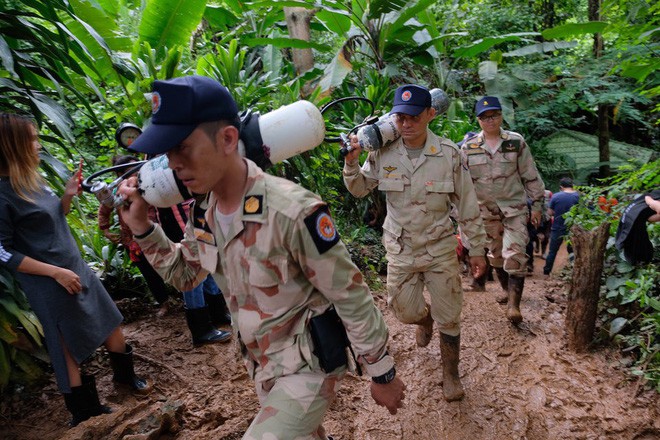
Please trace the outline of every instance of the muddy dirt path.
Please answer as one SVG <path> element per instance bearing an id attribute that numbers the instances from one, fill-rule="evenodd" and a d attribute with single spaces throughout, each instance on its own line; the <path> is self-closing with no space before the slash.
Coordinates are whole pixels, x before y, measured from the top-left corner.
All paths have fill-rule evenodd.
<path id="1" fill-rule="evenodd" d="M 374 404 L 368 393 L 369 378 L 348 375 L 323 425 L 335 440 L 548 439 L 627 439 L 648 440 L 660 438 L 660 396 L 627 379 L 621 367 L 622 359 L 616 350 L 602 349 L 583 355 L 576 355 L 567 351 L 564 341 L 563 323 L 566 300 L 565 285 L 557 277 L 546 278 L 540 273 L 543 261 L 537 258 L 535 272 L 527 278 L 522 305 L 525 321 L 517 328 L 510 325 L 504 315 L 504 308 L 493 300 L 500 286 L 496 281 L 487 283 L 487 293 L 466 291 L 462 330 L 461 376 L 467 395 L 462 402 L 447 403 L 442 399 L 440 354 L 438 335 L 427 348 L 416 347 L 413 327 L 399 324 L 386 309 L 384 292 L 375 293 L 376 302 L 383 311 L 391 331 L 391 349 L 395 354 L 398 372 L 408 386 L 405 408 L 396 416 L 390 416 L 385 409 Z M 230 440 L 239 439 L 257 411 L 258 402 L 233 343 L 192 349 L 182 310 L 177 310 L 162 318 L 140 313 L 140 306 L 126 305 L 128 319 L 137 312 L 137 320 L 125 324 L 125 332 L 136 353 L 138 370 L 158 382 L 155 391 L 147 397 L 137 397 L 113 386 L 106 356 L 102 351 L 89 364 L 86 371 L 96 373 L 100 397 L 115 410 L 113 414 L 96 417 L 70 430 L 64 426 L 69 417 L 53 381 L 37 392 L 18 397 L 0 399 L 0 438 L 5 440 L 88 439 L 116 439 L 135 440 L 158 439 L 211 439 Z M 565 262 L 565 254 L 560 254 L 555 270 Z"/>

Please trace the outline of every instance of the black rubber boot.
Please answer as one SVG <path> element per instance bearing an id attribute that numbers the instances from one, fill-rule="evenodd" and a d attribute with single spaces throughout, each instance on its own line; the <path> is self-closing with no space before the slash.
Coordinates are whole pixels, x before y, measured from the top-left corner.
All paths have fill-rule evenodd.
<path id="1" fill-rule="evenodd" d="M 464 397 L 464 390 L 460 380 L 458 368 L 460 353 L 460 335 L 452 336 L 440 333 L 440 341 L 441 355 L 443 366 L 443 393 L 445 400 L 449 402 L 453 401 L 460 400 Z"/>
<path id="2" fill-rule="evenodd" d="M 205 293 L 204 296 L 209 312 L 211 323 L 217 326 L 222 325 L 227 325 L 231 324 L 231 315 L 229 311 L 224 297 L 222 293 L 215 295 Z"/>
<path id="3" fill-rule="evenodd" d="M 150 392 L 152 387 L 148 380 L 139 377 L 134 373 L 133 354 L 132 346 L 126 344 L 125 353 L 117 353 L 109 351 L 110 362 L 114 373 L 113 377 L 113 381 L 122 384 L 127 385 L 135 391 L 142 394 L 146 394 Z"/>
<path id="4" fill-rule="evenodd" d="M 520 304 L 524 286 L 525 278 L 519 277 L 511 276 L 509 280 L 509 286 L 507 307 L 506 316 L 513 324 L 519 324 L 523 319 L 520 310 Z"/>
<path id="5" fill-rule="evenodd" d="M 203 308 L 190 309 L 186 309 L 186 318 L 188 326 L 191 331 L 193 346 L 197 347 L 206 344 L 228 342 L 232 336 L 230 331 L 217 330 L 211 323 L 208 307 L 201 307 Z"/>
<path id="6" fill-rule="evenodd" d="M 497 272 L 497 277 L 502 289 L 502 293 L 499 293 L 496 297 L 496 302 L 502 304 L 506 304 L 508 300 L 509 282 L 509 275 L 504 269 L 500 267 L 501 268 L 495 268 L 496 274 Z"/>
<path id="7" fill-rule="evenodd" d="M 112 412 L 111 408 L 100 403 L 96 387 L 94 376 L 88 375 L 81 376 L 82 382 L 81 386 L 71 388 L 71 393 L 63 393 L 65 404 L 72 415 L 72 419 L 67 423 L 71 427 L 75 427 L 80 423 L 92 417 L 104 414 L 108 414 Z"/>

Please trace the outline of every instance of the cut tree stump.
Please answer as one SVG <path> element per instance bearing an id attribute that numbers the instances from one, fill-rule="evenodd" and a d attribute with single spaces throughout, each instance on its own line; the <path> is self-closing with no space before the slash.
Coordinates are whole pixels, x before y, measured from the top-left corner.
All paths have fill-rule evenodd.
<path id="1" fill-rule="evenodd" d="M 565 324 L 568 340 L 569 349 L 579 352 L 586 351 L 592 340 L 595 327 L 604 259 L 604 253 L 609 236 L 609 221 L 590 231 L 586 231 L 578 225 L 571 227 L 573 249 L 575 258 L 571 283 L 569 294 Z"/>

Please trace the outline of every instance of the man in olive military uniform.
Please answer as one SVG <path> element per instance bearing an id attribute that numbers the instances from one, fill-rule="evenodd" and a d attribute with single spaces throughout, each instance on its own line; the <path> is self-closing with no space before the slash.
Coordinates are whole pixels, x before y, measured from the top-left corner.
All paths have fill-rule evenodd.
<path id="1" fill-rule="evenodd" d="M 455 250 L 454 226 L 450 218 L 452 203 L 455 207 L 460 228 L 470 242 L 470 261 L 475 278 L 485 272 L 484 250 L 486 239 L 474 189 L 468 173 L 462 166 L 459 147 L 447 139 L 438 137 L 428 129 L 428 123 L 436 116 L 428 89 L 417 85 L 404 85 L 395 91 L 394 105 L 391 111 L 395 116 L 395 123 L 401 137 L 387 147 L 370 152 L 363 166 L 359 165 L 360 144 L 356 136 L 351 137 L 351 150 L 345 159 L 344 180 L 349 191 L 356 197 L 363 197 L 376 187 L 386 195 L 387 213 L 383 226 L 383 242 L 387 253 L 388 265 L 387 285 L 389 305 L 401 323 L 417 324 L 416 341 L 419 346 L 427 346 L 432 338 L 433 321 L 438 324 L 443 368 L 443 394 L 447 401 L 459 400 L 465 395 L 458 373 L 460 342 L 460 318 L 463 297 L 459 266 Z M 424 286 L 430 294 L 431 304 L 427 304 L 423 295 Z"/>
<path id="2" fill-rule="evenodd" d="M 182 242 L 174 243 L 167 239 L 161 228 L 148 220 L 146 203 L 139 193 L 137 178 L 123 182 L 119 190 L 130 204 L 123 209 L 123 216 L 150 262 L 167 281 L 181 290 L 190 289 L 211 273 L 219 284 L 231 311 L 232 321 L 250 377 L 254 379 L 261 408 L 245 434 L 243 439 L 327 439 L 321 422 L 347 369 L 344 356 L 343 364 L 332 363 L 337 357 L 323 357 L 330 341 L 327 334 L 315 338 L 310 330 L 321 317 L 339 318 L 357 355 L 358 361 L 372 378 L 371 393 L 374 400 L 394 414 L 402 405 L 405 387 L 396 374 L 393 357 L 387 351 L 388 330 L 362 278 L 338 235 L 326 204 L 316 195 L 289 181 L 267 174 L 238 152 L 239 133 L 236 103 L 224 86 L 209 78 L 193 76 L 155 82 L 152 125 L 132 144 L 131 149 L 152 154 L 166 153 L 172 169 L 188 190 L 196 194 L 208 194 L 204 203 L 195 206 Z M 338 352 L 345 354 L 344 345 Z"/>
<path id="3" fill-rule="evenodd" d="M 507 302 L 506 316 L 515 325 L 523 320 L 520 310 L 520 303 L 524 286 L 527 258 L 526 249 L 529 239 L 527 228 L 529 212 L 526 198 L 531 200 L 531 222 L 534 227 L 539 227 L 544 199 L 544 184 L 535 165 L 530 149 L 521 135 L 501 128 L 502 120 L 502 107 L 497 97 L 486 96 L 476 102 L 476 114 L 482 131 L 464 142 L 462 152 L 476 190 L 480 208 L 487 235 L 488 259 L 495 269 L 506 296 L 498 298 L 498 302 Z"/>

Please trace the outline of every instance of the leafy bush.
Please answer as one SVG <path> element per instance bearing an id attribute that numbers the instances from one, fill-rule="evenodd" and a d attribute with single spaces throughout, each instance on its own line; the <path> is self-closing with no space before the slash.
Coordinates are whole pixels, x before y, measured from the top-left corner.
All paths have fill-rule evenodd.
<path id="1" fill-rule="evenodd" d="M 648 164 L 637 170 L 622 168 L 617 176 L 609 180 L 606 186 L 598 188 L 580 187 L 581 196 L 580 201 L 568 215 L 568 223 L 576 223 L 587 229 L 593 228 L 605 221 L 611 221 L 610 238 L 607 247 L 604 264 L 599 312 L 600 341 L 614 341 L 631 359 L 629 372 L 660 392 L 660 270 L 658 266 L 660 259 L 660 223 L 647 224 L 647 231 L 656 251 L 651 263 L 632 265 L 625 260 L 615 247 L 614 239 L 622 212 L 635 197 L 660 187 L 660 160 Z M 608 213 L 597 207 L 604 197 L 609 200 L 616 199 L 618 203 Z"/>
<path id="2" fill-rule="evenodd" d="M 45 352 L 43 346 L 43 329 L 35 314 L 31 309 L 21 289 L 11 274 L 5 268 L 0 268 L 0 390 L 4 389 L 10 381 L 25 383 L 32 382 L 42 376 L 42 370 L 34 355 L 45 360 Z"/>

